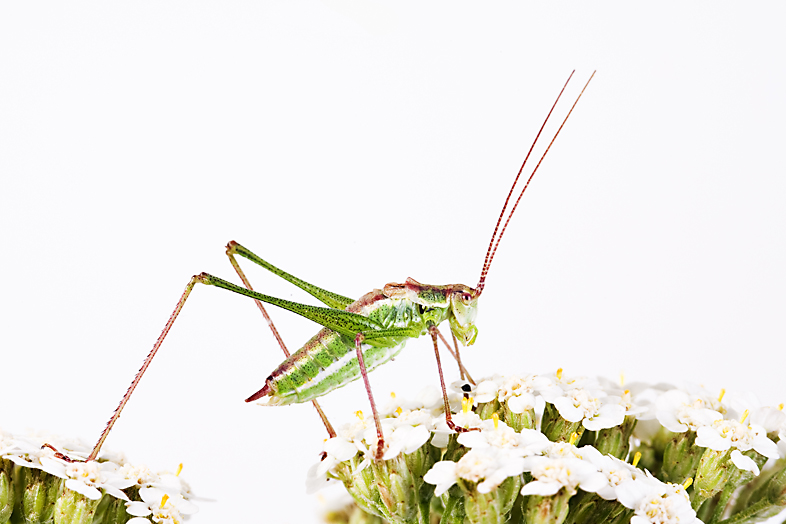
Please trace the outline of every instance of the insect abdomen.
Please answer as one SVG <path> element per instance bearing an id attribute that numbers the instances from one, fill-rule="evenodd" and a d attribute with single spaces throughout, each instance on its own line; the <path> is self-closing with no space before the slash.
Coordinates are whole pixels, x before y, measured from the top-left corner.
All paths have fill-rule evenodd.
<path id="1" fill-rule="evenodd" d="M 360 377 L 360 370 L 356 354 L 354 337 L 340 334 L 324 327 L 301 348 L 275 370 L 267 380 L 265 397 L 260 399 L 261 403 L 268 405 L 282 405 L 305 402 L 323 395 Z M 403 304 L 397 301 L 393 304 L 380 302 L 363 312 L 386 327 L 397 325 L 408 325 L 419 320 L 412 310 L 412 304 Z M 390 344 L 375 345 L 361 344 L 367 372 L 395 357 L 403 348 L 406 342 L 405 336 L 390 340 Z"/>
<path id="2" fill-rule="evenodd" d="M 353 338 L 341 335 L 329 329 L 323 329 L 287 360 L 268 377 L 266 387 L 270 388 L 267 396 L 260 399 L 261 403 L 268 405 L 282 405 L 305 402 L 326 394 L 360 377 L 360 372 Z M 367 372 L 395 357 L 405 345 L 406 338 L 397 344 L 389 347 L 377 347 L 361 344 Z"/>

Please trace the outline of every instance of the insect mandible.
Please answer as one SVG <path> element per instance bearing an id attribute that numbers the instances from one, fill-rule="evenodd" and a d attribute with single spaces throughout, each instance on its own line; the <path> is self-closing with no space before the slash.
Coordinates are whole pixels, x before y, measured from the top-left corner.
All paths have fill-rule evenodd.
<path id="1" fill-rule="evenodd" d="M 516 185 L 536 143 L 573 74 L 568 78 L 540 128 L 510 189 L 495 226 L 476 287 L 472 288 L 463 284 L 439 285 L 426 285 L 409 278 L 403 283 L 390 283 L 355 300 L 323 289 L 302 280 L 272 265 L 232 240 L 227 246 L 227 256 L 246 287 L 242 287 L 206 273 L 193 276 L 163 330 L 103 431 L 87 460 L 95 460 L 107 436 L 176 319 L 196 283 L 216 286 L 253 298 L 264 315 L 287 359 L 267 377 L 263 387 L 247 399 L 267 405 L 283 405 L 312 401 L 331 437 L 335 432 L 315 399 L 358 378 L 363 378 L 376 427 L 377 443 L 375 458 L 381 459 L 384 452 L 384 437 L 367 373 L 396 356 L 409 339 L 428 334 L 432 337 L 445 407 L 446 424 L 452 429 L 459 432 L 468 430 L 453 423 L 438 351 L 438 338 L 442 340 L 457 360 L 462 378 L 468 375 L 460 359 L 457 340 L 464 346 L 473 345 L 478 332 L 474 322 L 477 311 L 477 302 L 484 288 L 486 276 L 504 232 L 524 192 L 593 76 L 593 72 L 524 185 L 503 225 L 502 221 Z M 253 291 L 234 255 L 243 257 L 265 268 L 314 296 L 327 307 L 320 307 L 288 301 Z M 297 352 L 290 355 L 263 306 L 262 301 L 301 315 L 324 327 Z M 454 342 L 453 350 L 438 330 L 438 326 L 447 319 Z"/>

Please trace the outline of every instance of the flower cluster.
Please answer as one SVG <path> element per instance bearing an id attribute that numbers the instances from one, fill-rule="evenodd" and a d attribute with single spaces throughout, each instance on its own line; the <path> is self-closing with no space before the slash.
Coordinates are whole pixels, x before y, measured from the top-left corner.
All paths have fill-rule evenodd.
<path id="1" fill-rule="evenodd" d="M 122 455 L 102 454 L 98 461 L 85 461 L 90 449 L 81 443 L 50 435 L 38 434 L 19 436 L 0 430 L 0 524 L 11 522 L 71 524 L 141 524 L 153 522 L 159 523 L 178 524 L 197 511 L 196 505 L 189 501 L 190 489 L 177 473 L 154 472 L 144 466 L 136 466 L 128 463 Z"/>
<path id="2" fill-rule="evenodd" d="M 758 522 L 786 507 L 786 416 L 782 407 L 761 407 L 753 398 L 724 399 L 724 394 L 712 395 L 703 388 L 637 384 L 622 385 L 603 380 L 566 377 L 561 370 L 551 375 L 493 376 L 474 384 L 454 383 L 449 394 L 452 421 L 468 431 L 456 433 L 447 426 L 441 392 L 427 388 L 412 402 L 393 396 L 382 410 L 383 459 L 374 460 L 378 442 L 374 421 L 358 412 L 358 422 L 342 427 L 337 437 L 325 440 L 323 458 L 309 470 L 307 485 L 311 492 L 334 480 L 342 481 L 357 507 L 342 513 L 355 522 L 423 523 L 427 522 L 464 523 L 591 524 L 595 523 L 678 524 Z"/>

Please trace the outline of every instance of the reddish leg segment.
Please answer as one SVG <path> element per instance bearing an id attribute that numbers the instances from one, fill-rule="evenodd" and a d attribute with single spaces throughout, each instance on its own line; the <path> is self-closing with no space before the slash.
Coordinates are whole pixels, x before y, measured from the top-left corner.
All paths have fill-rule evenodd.
<path id="1" fill-rule="evenodd" d="M 260 300 L 254 300 L 266 320 L 268 325 L 286 357 L 289 358 L 290 354 L 286 347 L 284 342 L 277 330 L 271 318 Z M 229 245 L 227 247 L 227 254 L 233 267 L 246 288 L 253 291 L 251 284 L 240 267 Z M 328 433 L 330 438 L 336 437 L 336 433 L 326 416 L 324 412 L 316 400 L 312 400 L 313 405 L 317 411 Z"/>
<path id="2" fill-rule="evenodd" d="M 356 353 L 361 373 L 369 399 L 376 428 L 378 440 L 377 449 L 375 453 L 375 460 L 381 460 L 384 453 L 384 439 L 380 420 L 371 389 L 364 361 L 361 347 L 361 343 L 364 339 L 363 333 L 358 333 L 355 338 Z"/>
<path id="3" fill-rule="evenodd" d="M 183 307 L 188 297 L 194 286 L 199 280 L 199 276 L 194 276 L 190 280 L 162 332 L 156 341 L 152 349 L 144 361 L 142 366 L 136 375 L 102 433 L 87 460 L 91 461 L 96 459 L 104 442 L 113 426 L 119 417 L 126 404 L 161 345 Z"/>
<path id="4" fill-rule="evenodd" d="M 432 338 L 437 364 L 445 409 L 446 423 L 451 430 L 458 432 L 465 432 L 473 430 L 479 430 L 479 428 L 465 428 L 457 425 L 452 421 L 450 405 L 446 390 L 445 383 L 441 366 L 441 361 L 438 350 L 438 342 L 437 344 L 438 330 L 433 325 L 428 328 Z"/>

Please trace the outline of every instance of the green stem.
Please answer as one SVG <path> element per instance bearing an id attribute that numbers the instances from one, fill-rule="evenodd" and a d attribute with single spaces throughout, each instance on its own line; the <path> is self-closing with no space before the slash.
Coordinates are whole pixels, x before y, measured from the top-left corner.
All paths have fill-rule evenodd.
<path id="1" fill-rule="evenodd" d="M 755 516 L 756 514 L 772 505 L 768 500 L 764 499 L 761 500 L 742 511 L 725 520 L 719 522 L 718 524 L 740 524 L 747 521 L 750 518 Z"/>
<path id="2" fill-rule="evenodd" d="M 450 496 L 445 504 L 445 509 L 442 516 L 441 524 L 464 524 L 465 515 L 463 507 L 463 498 Z"/>

